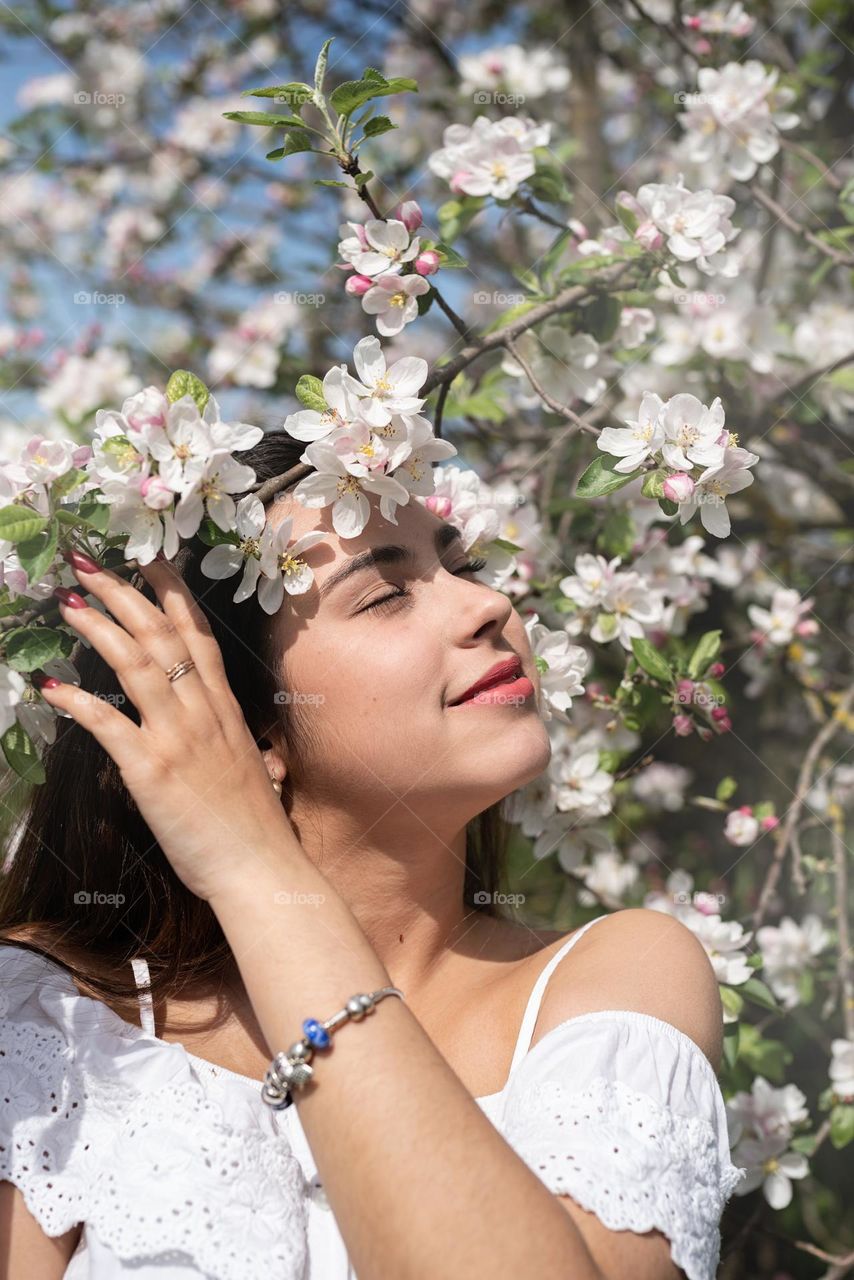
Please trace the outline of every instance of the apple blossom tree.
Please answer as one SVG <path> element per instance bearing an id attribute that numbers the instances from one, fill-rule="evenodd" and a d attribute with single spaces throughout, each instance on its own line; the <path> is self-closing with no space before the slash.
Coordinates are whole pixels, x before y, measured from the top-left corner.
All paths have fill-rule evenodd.
<path id="1" fill-rule="evenodd" d="M 854 1269 L 854 1239 L 843 1223 L 854 1129 L 854 953 L 851 942 L 854 702 L 849 599 L 854 511 L 854 156 L 854 12 L 843 2 L 698 5 L 674 0 L 527 6 L 493 39 L 487 6 L 338 9 L 319 28 L 313 6 L 265 0 L 197 7 L 163 0 L 97 12 L 32 7 L 4 18 L 4 48 L 47 52 L 51 69 L 22 82 L 0 142 L 0 230 L 7 308 L 0 335 L 4 404 L 0 446 L 0 734 L 7 772 L 6 830 L 57 734 L 56 714 L 37 691 L 45 675 L 79 682 L 53 590 L 78 585 L 64 557 L 75 546 L 125 574 L 195 537 L 208 547 L 202 570 L 273 614 L 313 586 L 312 550 L 324 537 L 266 525 L 263 505 L 290 483 L 297 502 L 327 508 L 340 539 L 416 501 L 458 527 L 481 580 L 509 595 L 524 619 L 541 678 L 540 707 L 554 747 L 547 772 L 502 804 L 513 835 L 509 878 L 531 920 L 569 928 L 583 911 L 642 906 L 677 916 L 705 946 L 719 982 L 725 1033 L 721 1072 L 734 1162 L 745 1172 L 724 1217 L 723 1277 L 842 1277 Z M 298 467 L 261 485 L 240 458 L 269 429 L 305 444 Z"/>

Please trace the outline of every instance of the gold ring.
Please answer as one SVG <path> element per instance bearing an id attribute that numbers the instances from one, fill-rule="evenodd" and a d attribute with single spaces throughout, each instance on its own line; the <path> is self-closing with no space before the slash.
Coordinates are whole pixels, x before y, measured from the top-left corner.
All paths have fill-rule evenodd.
<path id="1" fill-rule="evenodd" d="M 176 680 L 191 670 L 195 667 L 194 661 L 190 658 L 181 661 L 168 669 L 165 673 L 168 679 L 172 682 Z"/>

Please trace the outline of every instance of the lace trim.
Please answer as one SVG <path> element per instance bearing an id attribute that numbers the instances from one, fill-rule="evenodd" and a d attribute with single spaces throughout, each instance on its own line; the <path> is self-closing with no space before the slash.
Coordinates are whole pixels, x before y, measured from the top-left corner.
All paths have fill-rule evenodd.
<path id="1" fill-rule="evenodd" d="M 552 1192 L 570 1195 L 585 1209 L 594 1212 L 607 1228 L 643 1233 L 656 1228 L 669 1237 L 672 1258 L 690 1280 L 714 1280 L 720 1256 L 720 1220 L 725 1203 L 746 1173 L 728 1160 L 722 1168 L 719 1140 L 712 1124 L 702 1116 L 683 1116 L 621 1082 L 597 1076 L 586 1089 L 575 1093 L 556 1081 L 536 1082 L 517 1092 L 508 1108 L 504 1128 L 506 1140 Z"/>
<path id="2" fill-rule="evenodd" d="M 270 1272 L 284 1280 L 303 1280 L 307 1261 L 307 1210 L 305 1177 L 284 1133 L 232 1129 L 218 1103 L 193 1079 L 174 1081 L 144 1094 L 120 1083 L 97 1080 L 84 1067 L 85 1045 L 78 1054 L 56 1030 L 32 1023 L 6 1024 L 0 1054 L 0 1105 L 5 1121 L 0 1143 L 0 1178 L 18 1186 L 30 1211 L 49 1236 L 58 1236 L 83 1220 L 120 1259 L 193 1264 L 214 1280 L 253 1280 Z"/>

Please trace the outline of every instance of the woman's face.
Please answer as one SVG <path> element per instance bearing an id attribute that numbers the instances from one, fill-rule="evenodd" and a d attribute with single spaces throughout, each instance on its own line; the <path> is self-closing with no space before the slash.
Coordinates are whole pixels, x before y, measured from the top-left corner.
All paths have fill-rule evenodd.
<path id="1" fill-rule="evenodd" d="M 316 578 L 305 595 L 287 595 L 274 621 L 284 659 L 282 693 L 304 730 L 300 737 L 300 785 L 314 801 L 379 821 L 400 801 L 395 817 L 461 827 L 475 815 L 544 771 L 550 756 L 550 740 L 538 711 L 539 677 L 522 620 L 506 596 L 475 578 L 459 537 L 446 537 L 453 529 L 417 500 L 397 509 L 397 526 L 384 519 L 373 497 L 369 522 L 359 537 L 340 540 L 331 527 L 331 508 L 308 509 L 285 495 L 266 509 L 274 529 L 287 515 L 292 517 L 291 541 L 311 530 L 323 531 L 326 539 L 305 553 Z M 533 689 L 528 695 L 449 706 L 495 665 L 517 655 Z M 366 552 L 377 560 L 349 573 Z M 392 559 L 391 546 L 402 548 L 406 555 Z"/>

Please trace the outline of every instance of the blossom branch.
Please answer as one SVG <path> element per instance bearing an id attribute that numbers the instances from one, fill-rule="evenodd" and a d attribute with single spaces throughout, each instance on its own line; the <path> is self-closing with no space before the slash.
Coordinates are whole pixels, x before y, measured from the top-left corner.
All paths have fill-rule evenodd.
<path id="1" fill-rule="evenodd" d="M 777 829 L 772 861 L 760 894 L 759 901 L 753 917 L 753 929 L 758 929 L 763 921 L 781 873 L 784 860 L 795 828 L 805 804 L 806 796 L 812 785 L 815 769 L 821 753 L 840 729 L 854 702 L 854 684 L 845 693 L 809 746 L 800 769 L 795 796 L 783 822 Z"/>

